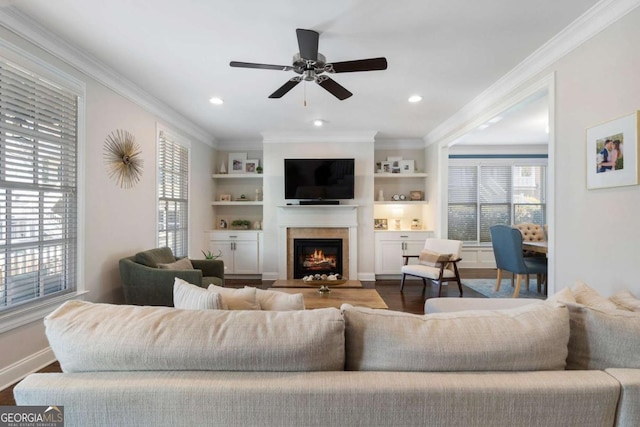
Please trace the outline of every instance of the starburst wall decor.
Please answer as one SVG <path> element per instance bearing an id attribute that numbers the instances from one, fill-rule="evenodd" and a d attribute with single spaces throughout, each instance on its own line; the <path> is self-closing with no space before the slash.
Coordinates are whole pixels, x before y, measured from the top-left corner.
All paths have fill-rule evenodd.
<path id="1" fill-rule="evenodd" d="M 131 188 L 138 183 L 142 174 L 143 161 L 141 158 L 141 152 L 140 147 L 135 141 L 135 137 L 130 133 L 124 130 L 117 130 L 108 135 L 103 150 L 103 155 L 109 177 L 114 179 L 121 188 Z"/>

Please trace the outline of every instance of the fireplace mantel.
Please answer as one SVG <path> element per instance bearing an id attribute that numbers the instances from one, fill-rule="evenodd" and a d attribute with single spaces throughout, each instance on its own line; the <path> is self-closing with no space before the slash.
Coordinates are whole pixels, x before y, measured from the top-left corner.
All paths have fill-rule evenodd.
<path id="1" fill-rule="evenodd" d="M 348 278 L 356 279 L 358 275 L 357 263 L 358 251 L 358 242 L 357 229 L 358 205 L 280 205 L 278 211 L 278 228 L 279 260 L 278 273 L 279 279 L 287 280 L 287 230 L 291 228 L 348 228 L 349 243 L 348 257 Z"/>

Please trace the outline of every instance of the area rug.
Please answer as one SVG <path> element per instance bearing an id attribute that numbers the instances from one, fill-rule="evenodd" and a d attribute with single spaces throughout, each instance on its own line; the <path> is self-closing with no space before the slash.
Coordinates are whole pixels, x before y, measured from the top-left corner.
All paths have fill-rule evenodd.
<path id="1" fill-rule="evenodd" d="M 514 289 L 511 285 L 511 278 L 502 279 L 500 290 L 495 292 L 496 279 L 463 279 L 462 281 L 463 285 L 469 287 L 477 292 L 490 298 L 509 298 L 513 297 Z M 519 298 L 523 298 L 546 299 L 546 295 L 537 292 L 537 283 L 535 277 L 531 277 L 529 290 L 527 291 L 524 279 L 522 283 L 520 291 Z"/>

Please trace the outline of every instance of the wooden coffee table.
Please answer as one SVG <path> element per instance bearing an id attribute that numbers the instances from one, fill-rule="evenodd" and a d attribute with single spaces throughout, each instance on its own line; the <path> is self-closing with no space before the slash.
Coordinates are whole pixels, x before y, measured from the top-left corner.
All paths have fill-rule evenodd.
<path id="1" fill-rule="evenodd" d="M 313 281 L 304 281 L 300 279 L 288 279 L 286 280 L 277 280 L 270 286 L 273 288 L 318 288 L 322 285 Z M 322 284 L 326 284 L 329 288 L 333 289 L 338 288 L 362 288 L 362 283 L 358 280 L 347 280 L 346 282 L 337 284 L 333 284 L 329 281 L 322 282 Z"/>
<path id="2" fill-rule="evenodd" d="M 388 309 L 387 305 L 375 289 L 361 288 L 353 288 L 349 289 L 341 288 L 333 288 L 330 293 L 319 293 L 317 288 L 270 288 L 271 290 L 293 294 L 302 293 L 306 309 L 311 309 L 333 307 L 337 308 L 346 303 L 351 305 L 378 309 Z"/>

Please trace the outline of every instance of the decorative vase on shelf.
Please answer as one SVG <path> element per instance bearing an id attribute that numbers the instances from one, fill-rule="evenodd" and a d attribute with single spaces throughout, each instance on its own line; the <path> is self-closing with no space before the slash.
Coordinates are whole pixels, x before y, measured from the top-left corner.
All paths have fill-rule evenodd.
<path id="1" fill-rule="evenodd" d="M 379 189 L 378 196 L 378 201 L 384 201 L 384 193 L 382 189 L 380 191 Z"/>
<path id="2" fill-rule="evenodd" d="M 219 173 L 222 174 L 226 174 L 227 172 L 225 164 L 225 162 L 222 162 Z"/>

